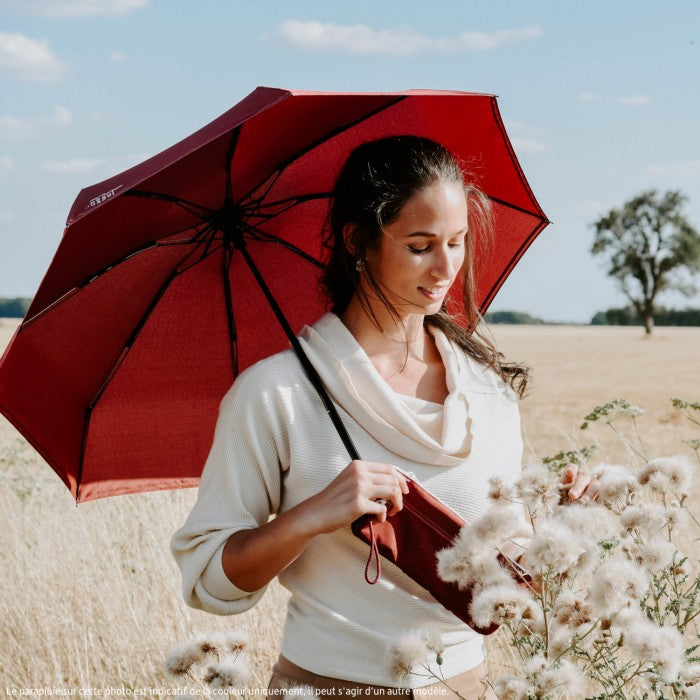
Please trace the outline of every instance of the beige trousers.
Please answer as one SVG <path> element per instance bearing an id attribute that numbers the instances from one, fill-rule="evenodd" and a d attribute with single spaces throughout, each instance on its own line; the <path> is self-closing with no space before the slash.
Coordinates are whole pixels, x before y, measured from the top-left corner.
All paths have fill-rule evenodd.
<path id="1" fill-rule="evenodd" d="M 369 696 L 383 696 L 417 698 L 428 700 L 453 700 L 459 696 L 449 690 L 442 682 L 415 689 L 397 688 L 367 684 L 328 677 L 307 671 L 280 655 L 273 669 L 271 678 L 268 685 L 268 690 L 279 690 L 290 689 L 295 686 L 306 685 L 313 687 L 315 691 L 315 696 L 321 700 L 330 696 L 350 698 L 357 698 Z M 464 673 L 446 680 L 447 685 L 466 700 L 496 700 L 496 696 L 491 689 L 484 681 L 486 671 L 484 663 Z M 295 695 L 293 690 L 289 695 Z"/>

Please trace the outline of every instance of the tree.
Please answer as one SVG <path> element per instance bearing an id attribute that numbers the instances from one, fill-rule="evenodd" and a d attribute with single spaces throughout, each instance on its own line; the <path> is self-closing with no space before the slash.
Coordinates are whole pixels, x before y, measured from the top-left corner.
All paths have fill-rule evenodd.
<path id="1" fill-rule="evenodd" d="M 663 291 L 674 289 L 689 297 L 697 291 L 696 277 L 700 267 L 700 235 L 680 212 L 687 198 L 678 191 L 668 191 L 661 196 L 654 190 L 647 190 L 628 201 L 618 209 L 613 209 L 594 223 L 595 238 L 591 251 L 594 255 L 607 254 L 609 262 L 608 274 L 617 281 L 622 291 L 643 320 L 647 335 L 652 332 L 656 297 Z M 689 278 L 680 276 L 684 271 L 690 274 Z"/>

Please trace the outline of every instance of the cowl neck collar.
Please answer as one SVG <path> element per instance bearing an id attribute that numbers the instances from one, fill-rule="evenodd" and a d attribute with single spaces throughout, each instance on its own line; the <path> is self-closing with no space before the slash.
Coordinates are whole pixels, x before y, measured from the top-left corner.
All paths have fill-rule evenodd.
<path id="1" fill-rule="evenodd" d="M 486 388 L 495 389 L 494 385 L 474 361 L 439 329 L 434 327 L 429 328 L 445 367 L 445 375 L 448 394 L 443 405 L 443 423 L 441 439 L 437 440 L 422 428 L 419 420 L 406 406 L 404 402 L 380 374 L 350 331 L 336 314 L 328 312 L 312 325 L 304 327 L 299 335 L 301 345 L 323 381 L 331 397 L 359 424 L 382 445 L 401 457 L 417 463 L 440 466 L 457 466 L 470 455 L 472 444 L 471 418 L 469 412 L 468 388 L 476 381 L 481 387 L 479 394 Z"/>

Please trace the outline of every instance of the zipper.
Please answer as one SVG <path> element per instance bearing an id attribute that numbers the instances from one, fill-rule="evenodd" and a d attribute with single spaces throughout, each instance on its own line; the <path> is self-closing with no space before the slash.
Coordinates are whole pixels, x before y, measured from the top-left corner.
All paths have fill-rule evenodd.
<path id="1" fill-rule="evenodd" d="M 428 519 L 425 515 L 415 508 L 410 505 L 407 501 L 404 501 L 403 507 L 420 519 L 429 527 L 443 536 L 446 540 L 451 541 L 453 538 L 448 535 L 445 531 L 433 522 Z"/>
<path id="2" fill-rule="evenodd" d="M 452 508 L 442 500 L 438 497 L 431 491 L 431 496 L 435 499 L 456 517 L 464 521 L 464 518 L 460 515 Z M 427 490 L 430 490 L 424 486 L 420 480 L 418 480 L 414 473 L 406 471 L 399 467 L 393 465 L 393 467 L 406 476 L 407 476 Z"/>

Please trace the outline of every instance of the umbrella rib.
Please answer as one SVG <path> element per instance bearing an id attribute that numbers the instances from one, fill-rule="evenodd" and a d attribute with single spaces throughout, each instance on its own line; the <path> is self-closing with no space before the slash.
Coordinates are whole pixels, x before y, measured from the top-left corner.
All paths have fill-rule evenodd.
<path id="1" fill-rule="evenodd" d="M 541 215 L 528 210 L 519 206 L 498 198 L 492 196 L 487 194 L 488 199 L 491 201 L 506 207 L 529 215 L 546 222 L 551 223 L 545 218 L 543 219 Z"/>
<path id="2" fill-rule="evenodd" d="M 260 204 L 259 207 L 251 206 L 251 212 L 246 214 L 251 217 L 270 220 L 284 213 L 295 206 L 306 202 L 321 199 L 329 199 L 333 196 L 333 192 L 317 193 L 297 196 Z M 281 206 L 285 205 L 278 211 L 268 214 L 259 211 L 261 209 L 272 208 L 276 206 Z M 247 205 L 241 208 L 246 211 Z"/>
<path id="3" fill-rule="evenodd" d="M 324 271 L 328 268 L 326 265 L 293 244 L 267 232 L 261 230 L 247 223 L 242 223 L 241 226 L 256 239 L 265 242 L 276 243 L 285 247 L 318 267 Z"/>
<path id="4" fill-rule="evenodd" d="M 227 153 L 225 166 L 226 170 L 226 204 L 233 204 L 232 175 L 232 162 L 240 135 L 242 127 L 240 124 L 238 127 L 234 129 Z"/>
<path id="5" fill-rule="evenodd" d="M 233 376 L 234 380 L 238 375 L 238 357 L 237 334 L 234 315 L 233 311 L 229 272 L 232 260 L 232 255 L 231 246 L 224 246 L 224 253 L 222 256 L 222 277 L 225 296 L 225 304 L 227 319 L 227 325 L 229 336 Z"/>
<path id="6" fill-rule="evenodd" d="M 21 325 L 22 329 L 26 327 L 43 316 L 50 310 L 54 309 L 61 303 L 69 298 L 75 293 L 81 290 L 110 270 L 134 256 L 151 248 L 169 244 L 162 244 L 155 241 L 151 241 L 138 248 L 132 250 L 120 258 L 84 279 L 56 300 L 35 314 L 30 318 L 23 321 Z M 176 230 L 172 235 L 181 232 Z M 196 241 L 196 236 L 192 241 Z M 182 229 L 183 231 L 188 229 Z"/>
<path id="7" fill-rule="evenodd" d="M 289 165 L 303 156 L 307 153 L 333 138 L 339 134 L 345 132 L 381 112 L 390 108 L 409 97 L 406 95 L 402 95 L 356 119 L 337 127 L 318 139 L 314 142 L 306 146 L 290 156 L 285 160 L 278 164 L 274 171 L 261 180 L 240 199 L 239 202 L 245 201 L 265 183 L 272 177 L 272 182 L 268 187 L 260 199 L 263 199 L 269 192 L 279 176 Z"/>
<path id="8" fill-rule="evenodd" d="M 155 199 L 165 201 L 176 204 L 189 213 L 197 216 L 201 218 L 205 216 L 210 216 L 215 211 L 203 206 L 166 193 L 155 192 L 132 189 L 125 192 L 122 196 L 130 196 Z"/>

